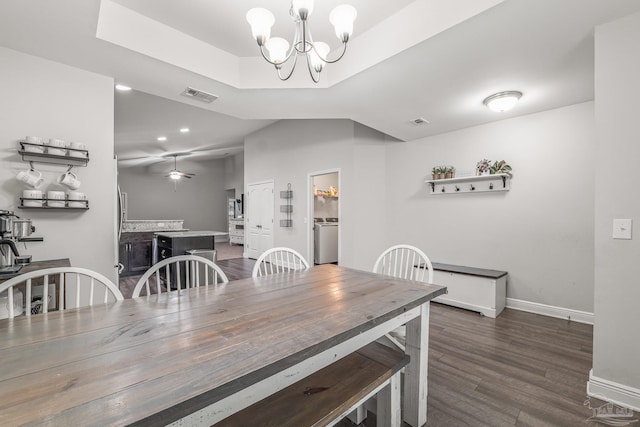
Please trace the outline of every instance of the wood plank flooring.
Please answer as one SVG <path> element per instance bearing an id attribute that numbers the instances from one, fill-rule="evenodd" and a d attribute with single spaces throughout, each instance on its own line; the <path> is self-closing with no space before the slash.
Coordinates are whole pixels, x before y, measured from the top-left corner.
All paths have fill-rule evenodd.
<path id="1" fill-rule="evenodd" d="M 508 309 L 496 319 L 481 316 L 477 313 L 434 303 L 431 312 L 429 370 L 428 427 L 483 426 L 596 426 L 601 424 L 586 421 L 593 411 L 584 405 L 588 375 L 592 365 L 592 326 Z M 250 276 L 255 261 L 243 258 L 218 261 L 231 281 Z M 375 425 L 375 416 L 369 416 L 363 425 L 368 427 Z M 346 420 L 338 425 L 345 427 L 353 424 Z"/>

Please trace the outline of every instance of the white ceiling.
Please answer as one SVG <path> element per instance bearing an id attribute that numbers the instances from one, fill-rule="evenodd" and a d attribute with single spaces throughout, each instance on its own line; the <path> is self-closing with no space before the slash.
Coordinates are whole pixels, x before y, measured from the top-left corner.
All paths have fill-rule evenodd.
<path id="1" fill-rule="evenodd" d="M 0 45 L 102 74 L 133 86 L 137 91 L 116 95 L 116 153 L 122 158 L 212 148 L 211 157 L 221 156 L 240 145 L 244 136 L 280 119 L 313 118 L 349 118 L 401 140 L 411 140 L 497 120 L 568 105 L 593 99 L 594 26 L 640 11 L 639 0 L 475 0 L 353 1 L 359 14 L 351 47 L 342 61 L 328 67 L 320 85 L 311 84 L 304 68 L 295 71 L 294 82 L 280 83 L 261 58 L 244 58 L 257 48 L 243 14 L 251 7 L 265 5 L 275 12 L 278 23 L 274 34 L 285 35 L 287 24 L 288 1 L 128 0 L 104 1 L 102 16 L 100 0 L 2 0 L 0 19 Z M 505 90 L 519 90 L 525 93 L 517 108 L 508 113 L 492 113 L 481 104 L 486 95 Z M 324 15 L 336 2 L 318 2 L 310 24 L 315 35 L 331 28 Z M 178 95 L 189 85 L 220 96 L 211 104 L 201 104 Z M 107 20 L 105 9 L 110 4 L 130 13 L 129 21 L 115 22 Z M 159 133 L 175 133 L 184 124 L 193 130 L 189 135 L 173 135 L 164 146 L 155 141 Z M 418 127 L 409 121 L 422 115 L 432 123 Z M 126 26 L 133 21 L 141 26 Z M 178 49 L 187 45 L 195 49 Z"/>

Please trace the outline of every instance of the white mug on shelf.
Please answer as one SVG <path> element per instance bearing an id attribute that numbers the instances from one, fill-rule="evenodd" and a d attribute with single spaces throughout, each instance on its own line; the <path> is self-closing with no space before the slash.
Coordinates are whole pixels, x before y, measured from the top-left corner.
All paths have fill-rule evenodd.
<path id="1" fill-rule="evenodd" d="M 39 190 L 32 189 L 23 190 L 22 196 L 24 200 L 22 202 L 24 207 L 43 207 L 43 202 L 42 198 L 43 196 L 43 192 Z M 38 200 L 28 200 L 30 199 L 40 199 Z"/>
<path id="2" fill-rule="evenodd" d="M 63 140 L 51 138 L 48 143 L 47 153 L 53 155 L 65 156 L 67 152 L 66 147 L 66 142 Z"/>
<path id="3" fill-rule="evenodd" d="M 28 186 L 33 187 L 31 188 L 38 189 L 42 185 L 44 181 L 40 172 L 33 169 L 30 169 L 25 171 L 21 171 L 17 174 L 16 178 L 21 181 Z"/>
<path id="4" fill-rule="evenodd" d="M 28 143 L 23 146 L 23 149 L 25 152 L 44 153 L 44 147 L 43 145 L 44 141 L 42 137 L 32 136 L 25 136 L 25 142 Z M 38 144 L 36 145 L 30 145 L 32 144 Z"/>
<path id="5" fill-rule="evenodd" d="M 85 204 L 86 197 L 84 193 L 76 191 L 69 191 L 68 194 L 68 206 L 70 207 L 81 208 L 86 207 L 86 202 Z"/>
<path id="6" fill-rule="evenodd" d="M 55 191 L 51 190 L 47 192 L 47 206 L 52 207 L 58 207 L 62 208 L 65 207 L 66 201 L 66 195 L 64 191 Z"/>
<path id="7" fill-rule="evenodd" d="M 86 158 L 87 156 L 86 145 L 82 143 L 74 142 L 68 142 L 67 145 L 68 151 L 68 155 L 72 157 L 82 158 Z M 79 150 L 84 150 L 82 151 L 77 151 Z"/>
<path id="8" fill-rule="evenodd" d="M 60 184 L 65 186 L 72 190 L 76 190 L 80 187 L 81 183 L 78 179 L 76 175 L 69 171 L 67 171 L 67 172 L 61 175 L 57 180 Z"/>

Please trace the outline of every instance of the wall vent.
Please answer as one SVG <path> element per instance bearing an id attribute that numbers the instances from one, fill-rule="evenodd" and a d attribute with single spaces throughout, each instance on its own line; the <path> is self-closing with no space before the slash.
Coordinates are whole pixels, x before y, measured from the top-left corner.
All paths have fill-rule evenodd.
<path id="1" fill-rule="evenodd" d="M 192 98 L 201 102 L 210 103 L 218 99 L 218 96 L 191 87 L 187 87 L 180 95 L 187 97 Z"/>
<path id="2" fill-rule="evenodd" d="M 430 124 L 429 120 L 426 119 L 422 117 L 419 117 L 410 121 L 416 125 L 419 125 Z"/>

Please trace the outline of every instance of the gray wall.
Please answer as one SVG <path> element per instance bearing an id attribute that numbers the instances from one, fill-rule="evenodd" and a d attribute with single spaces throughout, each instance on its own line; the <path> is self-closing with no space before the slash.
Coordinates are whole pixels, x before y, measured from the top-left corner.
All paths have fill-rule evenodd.
<path id="1" fill-rule="evenodd" d="M 640 224 L 640 199 L 638 195 L 638 161 L 640 157 L 640 129 L 637 124 L 640 106 L 640 13 L 631 16 L 597 28 L 596 35 L 596 80 L 597 166 L 595 170 L 595 314 L 593 375 L 635 390 L 635 408 L 640 410 L 640 344 L 637 333 L 640 322 L 640 262 L 640 239 L 637 231 Z M 612 240 L 612 221 L 616 218 L 629 218 L 634 221 L 633 240 Z"/>
<path id="2" fill-rule="evenodd" d="M 244 153 L 240 153 L 238 154 L 224 159 L 224 189 L 227 190 L 234 189 L 236 198 L 239 199 L 241 194 L 244 192 Z"/>
<path id="3" fill-rule="evenodd" d="M 245 141 L 245 188 L 252 183 L 273 179 L 276 193 L 287 188 L 287 183 L 291 183 L 294 194 L 293 201 L 293 228 L 281 228 L 277 226 L 281 215 L 278 208 L 280 199 L 276 198 L 274 245 L 292 247 L 310 259 L 312 239 L 311 231 L 313 222 L 312 187 L 309 175 L 340 169 L 340 264 L 366 270 L 371 270 L 376 254 L 382 250 L 383 231 L 378 227 L 384 216 L 382 202 L 371 193 L 370 188 L 384 188 L 384 135 L 348 120 L 292 120 L 278 122 L 247 137 Z"/>
<path id="4" fill-rule="evenodd" d="M 113 159 L 113 79 L 0 47 L 0 67 L 2 78 L 0 82 L 0 173 L 0 209 L 15 210 L 19 216 L 32 219 L 36 229 L 35 235 L 44 237 L 44 243 L 29 243 L 26 252 L 21 244 L 22 252 L 33 255 L 33 260 L 70 258 L 72 266 L 88 268 L 100 272 L 115 281 L 114 231 L 115 227 L 115 163 Z M 18 141 L 27 135 L 81 142 L 87 145 L 90 156 L 88 166 L 74 168 L 82 184 L 79 190 L 86 194 L 90 203 L 89 211 L 28 210 L 16 209 L 24 186 L 15 179 L 16 172 L 28 168 L 28 163 L 22 162 L 17 152 Z M 35 164 L 36 169 L 43 172 L 44 190 L 64 189 L 54 181 L 67 167 L 60 165 Z"/>
<path id="5" fill-rule="evenodd" d="M 169 163 L 155 165 L 150 168 L 143 167 L 135 168 L 121 168 L 118 172 L 118 182 L 122 191 L 128 193 L 128 220 L 155 220 L 183 219 L 185 228 L 199 230 L 227 231 L 227 200 L 225 194 L 225 169 L 224 160 L 215 160 L 203 162 L 193 162 L 181 157 L 178 162 L 178 170 L 197 174 L 191 179 L 180 179 L 174 188 L 174 182 L 163 175 L 174 167 Z"/>
<path id="6" fill-rule="evenodd" d="M 386 194 L 387 220 L 385 227 L 387 244 L 407 243 L 423 248 L 432 261 L 509 271 L 507 297 L 593 313 L 593 202 L 594 134 L 593 103 L 589 102 L 564 108 L 497 122 L 401 144 L 388 145 Z M 459 170 L 473 170 L 477 161 L 484 158 L 507 161 L 514 169 L 509 192 L 432 195 L 425 180 L 430 178 L 432 166 L 453 165 Z"/>

